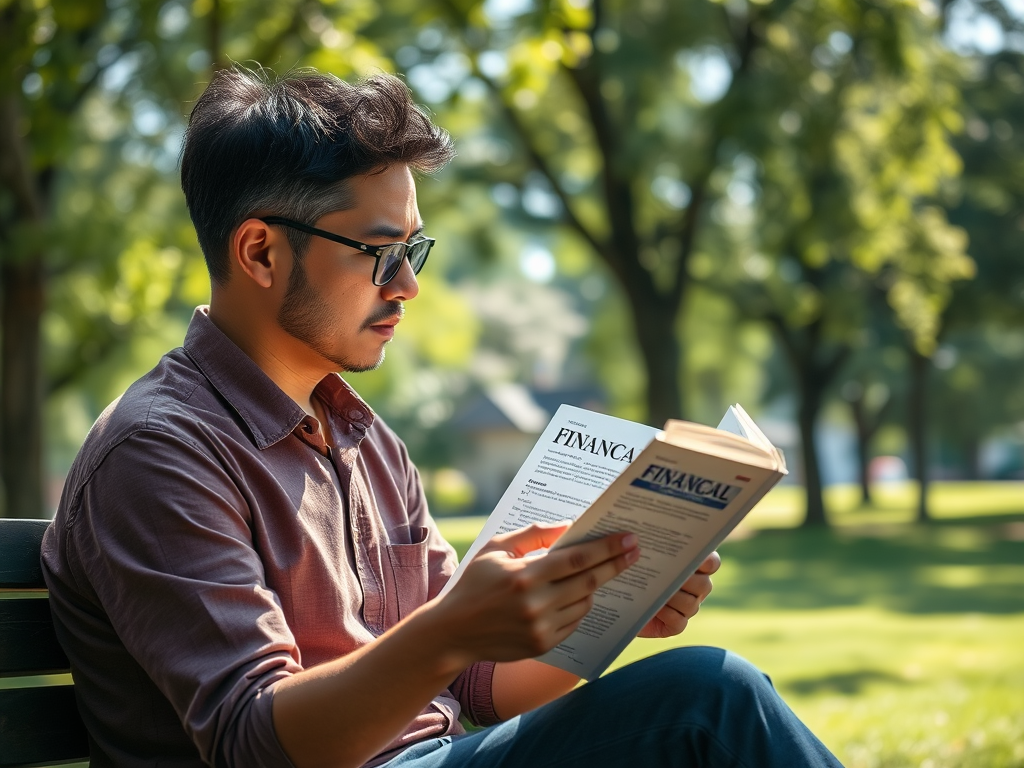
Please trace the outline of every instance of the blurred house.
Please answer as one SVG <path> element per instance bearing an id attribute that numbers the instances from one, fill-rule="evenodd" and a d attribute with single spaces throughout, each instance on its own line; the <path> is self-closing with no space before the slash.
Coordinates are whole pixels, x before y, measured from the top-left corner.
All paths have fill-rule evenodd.
<path id="1" fill-rule="evenodd" d="M 557 408 L 563 403 L 591 410 L 604 412 L 606 405 L 604 394 L 597 387 L 542 390 L 515 383 L 503 383 L 478 390 L 467 396 L 453 418 L 452 426 L 461 435 L 460 444 L 465 446 L 457 464 L 474 485 L 476 492 L 473 513 L 488 514 L 496 505 Z"/>

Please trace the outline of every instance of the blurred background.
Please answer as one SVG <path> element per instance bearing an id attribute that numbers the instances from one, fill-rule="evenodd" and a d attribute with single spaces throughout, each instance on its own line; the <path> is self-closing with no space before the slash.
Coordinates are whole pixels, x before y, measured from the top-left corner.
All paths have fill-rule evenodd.
<path id="1" fill-rule="evenodd" d="M 408 443 L 446 533 L 464 551 L 557 405 L 563 401 L 658 425 L 671 416 L 715 424 L 730 403 L 740 401 L 788 456 L 791 474 L 724 549 L 727 562 L 702 620 L 683 639 L 733 646 L 761 664 L 846 764 L 856 766 L 1024 766 L 1024 274 L 1024 2 L 1004 0 L 0 0 L 0 515 L 52 517 L 70 463 L 98 412 L 182 339 L 193 308 L 209 299 L 208 277 L 178 186 L 177 163 L 187 112 L 214 70 L 234 62 L 283 72 L 308 65 L 351 79 L 383 71 L 401 74 L 435 121 L 453 134 L 460 155 L 447 169 L 418 185 L 427 232 L 439 241 L 383 367 L 349 380 Z"/>

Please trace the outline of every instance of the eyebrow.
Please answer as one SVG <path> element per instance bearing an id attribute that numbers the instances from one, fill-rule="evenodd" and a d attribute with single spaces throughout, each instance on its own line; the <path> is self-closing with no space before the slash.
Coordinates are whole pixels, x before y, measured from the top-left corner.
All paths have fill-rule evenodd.
<path id="1" fill-rule="evenodd" d="M 367 238 L 381 237 L 394 238 L 402 238 L 405 234 L 404 230 L 398 228 L 386 223 L 378 223 L 363 232 L 362 237 Z M 410 240 L 423 232 L 425 225 L 421 221 L 419 225 L 410 235 Z"/>

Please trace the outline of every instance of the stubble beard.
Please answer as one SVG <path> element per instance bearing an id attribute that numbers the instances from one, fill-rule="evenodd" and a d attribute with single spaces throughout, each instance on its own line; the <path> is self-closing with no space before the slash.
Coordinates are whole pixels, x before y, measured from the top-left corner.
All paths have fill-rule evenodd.
<path id="1" fill-rule="evenodd" d="M 384 362 L 386 345 L 382 344 L 379 355 L 375 361 L 367 362 L 337 356 L 330 348 L 331 329 L 339 326 L 332 307 L 309 281 L 301 261 L 297 260 L 291 272 L 285 296 L 278 314 L 278 323 L 284 331 L 309 347 L 315 352 L 336 366 L 338 371 L 358 373 L 376 369 Z M 359 330 L 363 330 L 376 323 L 402 313 L 401 302 L 388 302 L 388 306 L 367 319 Z"/>

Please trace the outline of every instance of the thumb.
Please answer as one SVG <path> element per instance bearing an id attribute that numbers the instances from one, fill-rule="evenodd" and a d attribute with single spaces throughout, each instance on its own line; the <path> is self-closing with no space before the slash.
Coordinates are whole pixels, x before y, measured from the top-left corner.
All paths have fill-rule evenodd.
<path id="1" fill-rule="evenodd" d="M 572 524 L 571 520 L 554 523 L 534 523 L 524 528 L 505 534 L 500 534 L 491 539 L 486 548 L 487 551 L 503 550 L 516 557 L 522 557 L 535 550 L 550 548 L 558 539 Z"/>

